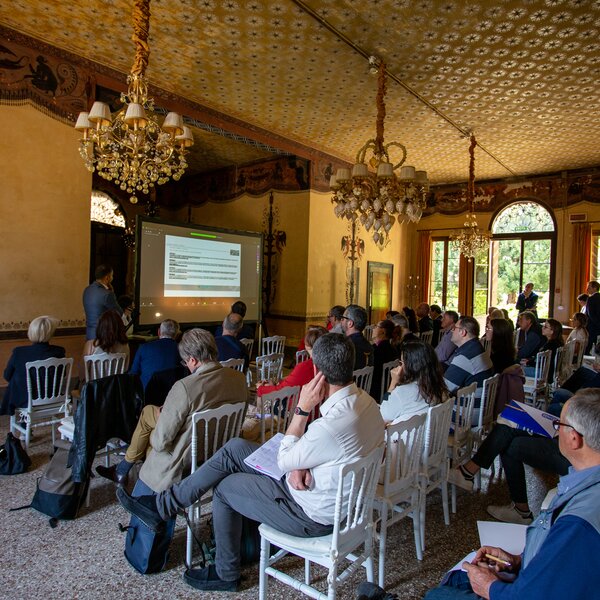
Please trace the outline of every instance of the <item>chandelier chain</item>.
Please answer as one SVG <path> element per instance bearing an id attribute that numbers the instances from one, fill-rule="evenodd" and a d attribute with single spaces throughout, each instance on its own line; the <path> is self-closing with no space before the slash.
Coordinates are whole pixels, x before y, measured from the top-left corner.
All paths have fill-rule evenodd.
<path id="1" fill-rule="evenodd" d="M 145 75 L 149 60 L 150 51 L 148 41 L 150 25 L 150 0 L 135 0 L 132 13 L 134 30 L 131 39 L 134 43 L 136 50 L 133 64 L 131 68 L 131 75 L 136 76 L 141 76 Z"/>

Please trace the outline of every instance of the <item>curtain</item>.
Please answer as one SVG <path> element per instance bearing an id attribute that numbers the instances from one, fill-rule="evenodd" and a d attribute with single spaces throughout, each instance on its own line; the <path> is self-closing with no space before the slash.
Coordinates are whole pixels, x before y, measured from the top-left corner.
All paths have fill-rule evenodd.
<path id="1" fill-rule="evenodd" d="M 460 254 L 459 271 L 458 311 L 460 315 L 464 315 L 473 316 L 473 303 L 474 287 L 473 289 L 475 260 L 468 261 L 466 257 Z"/>
<path id="2" fill-rule="evenodd" d="M 586 284 L 589 280 L 591 268 L 591 224 L 587 223 L 574 224 L 573 229 L 570 283 L 571 299 L 570 314 L 579 311 L 579 305 L 577 301 L 577 296 L 586 291 Z"/>
<path id="3" fill-rule="evenodd" d="M 429 280 L 431 260 L 431 231 L 420 231 L 419 235 L 417 251 L 417 275 L 421 283 L 422 290 L 420 299 L 417 300 L 420 302 L 429 302 Z"/>

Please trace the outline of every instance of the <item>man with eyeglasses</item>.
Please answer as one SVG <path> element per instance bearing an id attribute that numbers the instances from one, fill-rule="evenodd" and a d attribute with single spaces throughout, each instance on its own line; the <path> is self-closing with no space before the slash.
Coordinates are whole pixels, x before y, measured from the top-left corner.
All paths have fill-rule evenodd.
<path id="1" fill-rule="evenodd" d="M 600 569 L 595 567 L 600 548 L 600 390 L 585 389 L 580 391 L 565 404 L 559 421 L 554 424 L 558 434 L 558 448 L 571 465 L 568 473 L 560 477 L 556 495 L 528 529 L 525 548 L 521 556 L 517 556 L 495 547 L 481 547 L 471 563 L 462 563 L 466 573 L 454 570 L 443 585 L 426 594 L 426 600 L 465 599 L 515 600 L 525 598 L 532 600 L 585 599 L 598 597 L 600 586 Z"/>
<path id="2" fill-rule="evenodd" d="M 358 305 L 353 304 L 347 306 L 341 319 L 342 328 L 344 333 L 354 345 L 355 351 L 355 355 L 354 370 L 361 369 L 367 366 L 373 366 L 374 355 L 373 354 L 373 348 L 364 336 L 362 332 L 367 324 L 367 313 L 365 309 Z"/>

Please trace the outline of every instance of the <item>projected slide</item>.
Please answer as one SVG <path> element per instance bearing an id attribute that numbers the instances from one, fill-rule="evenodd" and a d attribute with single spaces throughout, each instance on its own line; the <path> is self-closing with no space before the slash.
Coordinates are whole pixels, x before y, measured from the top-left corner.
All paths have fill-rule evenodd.
<path id="1" fill-rule="evenodd" d="M 201 239 L 185 238 L 179 236 L 165 235 L 165 246 L 164 297 L 240 297 L 241 252 L 240 244 Z"/>
<path id="2" fill-rule="evenodd" d="M 172 223 L 148 217 L 138 217 L 136 261 L 136 302 L 139 312 L 136 324 L 140 329 L 148 328 L 153 331 L 155 326 L 166 318 L 172 318 L 184 324 L 220 324 L 236 300 L 242 301 L 247 305 L 246 322 L 259 322 L 261 314 L 263 237 L 257 232 L 227 230 L 194 224 Z"/>

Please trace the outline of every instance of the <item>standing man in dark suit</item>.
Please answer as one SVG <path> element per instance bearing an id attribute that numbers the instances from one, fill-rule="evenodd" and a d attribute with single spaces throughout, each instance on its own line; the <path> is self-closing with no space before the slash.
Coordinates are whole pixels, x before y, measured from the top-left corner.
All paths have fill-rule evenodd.
<path id="1" fill-rule="evenodd" d="M 590 281 L 587 285 L 587 290 L 588 298 L 586 306 L 586 312 L 588 319 L 587 329 L 588 331 L 588 345 L 585 352 L 588 352 L 592 345 L 596 343 L 598 335 L 600 335 L 600 283 L 596 281 Z"/>
<path id="2" fill-rule="evenodd" d="M 145 390 L 153 374 L 160 371 L 177 368 L 180 364 L 180 357 L 176 340 L 180 330 L 177 322 L 171 319 L 166 319 L 161 324 L 159 328 L 159 339 L 140 345 L 136 353 L 135 358 L 130 373 L 139 375 Z"/>
<path id="3" fill-rule="evenodd" d="M 124 312 L 118 303 L 111 284 L 113 279 L 113 268 L 107 265 L 99 265 L 95 271 L 95 281 L 86 288 L 83 293 L 83 304 L 86 317 L 86 340 L 92 340 L 96 338 L 96 327 L 98 320 L 102 313 L 108 310 L 115 309 L 121 316 Z"/>

